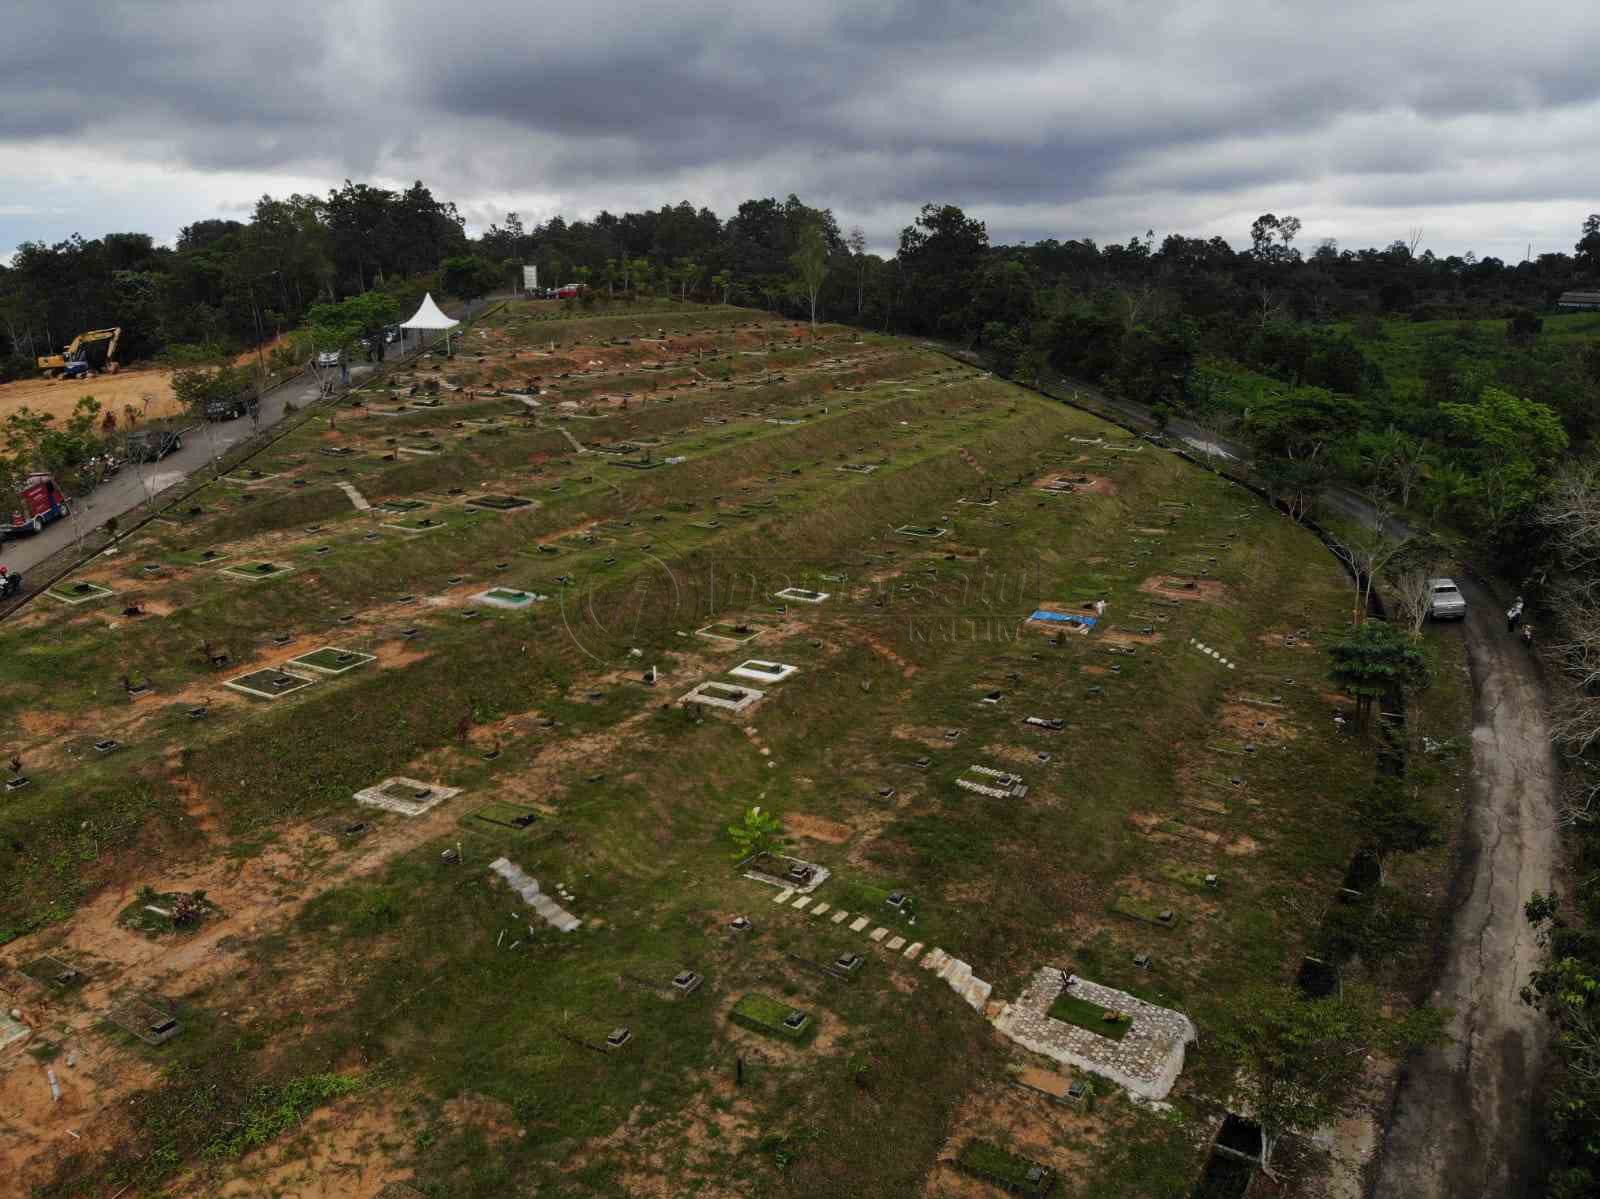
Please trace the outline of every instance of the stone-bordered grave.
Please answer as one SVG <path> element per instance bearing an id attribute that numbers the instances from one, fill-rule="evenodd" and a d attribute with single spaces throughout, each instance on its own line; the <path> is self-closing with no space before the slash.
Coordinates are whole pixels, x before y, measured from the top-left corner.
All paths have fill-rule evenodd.
<path id="1" fill-rule="evenodd" d="M 774 593 L 776 597 L 790 601 L 814 604 L 820 604 L 831 597 L 831 593 L 816 591 L 811 589 L 794 587 L 786 587 Z"/>
<path id="2" fill-rule="evenodd" d="M 763 1034 L 794 1042 L 800 1042 L 813 1032 L 816 1023 L 813 1017 L 785 1001 L 757 993 L 750 993 L 741 998 L 730 1011 L 730 1019 L 741 1026 Z"/>
<path id="3" fill-rule="evenodd" d="M 1057 1181 L 1056 1173 L 1049 1168 L 1024 1157 L 1009 1152 L 988 1140 L 975 1139 L 968 1141 L 954 1161 L 960 1171 L 995 1185 L 1006 1191 L 1031 1199 L 1041 1199 L 1051 1193 Z"/>
<path id="4" fill-rule="evenodd" d="M 340 675 L 376 659 L 374 655 L 332 646 L 325 646 L 290 660 L 286 665 L 310 670 L 329 675 Z"/>
<path id="5" fill-rule="evenodd" d="M 168 560 L 175 564 L 185 566 L 203 566 L 212 564 L 230 557 L 229 551 L 210 549 L 184 550 L 170 555 Z"/>
<path id="6" fill-rule="evenodd" d="M 799 668 L 793 665 L 758 659 L 749 659 L 732 668 L 727 672 L 732 676 L 757 681 L 776 682 L 785 680 L 798 672 Z"/>
<path id="7" fill-rule="evenodd" d="M 111 1022 L 149 1045 L 159 1045 L 176 1036 L 181 1029 L 179 1021 L 171 1014 L 147 999 L 135 998 L 123 1003 L 110 1012 L 109 1018 Z"/>
<path id="8" fill-rule="evenodd" d="M 399 520 L 383 522 L 382 527 L 399 531 L 409 534 L 420 534 L 436 530 L 445 527 L 445 521 L 437 517 L 423 516 L 417 516 Z"/>
<path id="9" fill-rule="evenodd" d="M 359 805 L 377 808 L 409 816 L 421 815 L 444 801 L 461 793 L 461 789 L 446 787 L 401 776 L 394 776 L 355 793 L 353 797 Z"/>
<path id="10" fill-rule="evenodd" d="M 795 894 L 811 894 L 831 876 L 830 870 L 824 866 L 786 855 L 763 853 L 742 863 L 745 878 L 780 888 L 781 893 L 773 902 L 785 902 Z"/>
<path id="11" fill-rule="evenodd" d="M 292 571 L 292 567 L 283 564 L 270 562 L 257 562 L 246 564 L 242 563 L 223 568 L 219 573 L 230 577 L 257 581 L 262 579 L 278 577 Z"/>
<path id="12" fill-rule="evenodd" d="M 765 692 L 751 688 L 741 687 L 714 681 L 708 681 L 700 684 L 680 698 L 679 704 L 696 704 L 734 712 L 742 712 L 765 697 Z"/>
<path id="13" fill-rule="evenodd" d="M 501 587 L 480 592 L 468 597 L 470 602 L 498 608 L 516 610 L 524 609 L 549 597 L 538 593 Z"/>
<path id="14" fill-rule="evenodd" d="M 481 495 L 470 498 L 466 501 L 467 506 L 498 511 L 510 511 L 534 506 L 536 501 L 518 496 L 498 495 Z"/>
<path id="15" fill-rule="evenodd" d="M 482 822 L 499 828 L 521 831 L 528 829 L 539 819 L 539 813 L 534 809 L 497 799 L 469 813 L 469 819 Z"/>
<path id="16" fill-rule="evenodd" d="M 1119 894 L 1110 905 L 1110 911 L 1124 917 L 1168 929 L 1175 928 L 1181 919 L 1176 911 L 1128 894 Z"/>
<path id="17" fill-rule="evenodd" d="M 696 630 L 697 635 L 712 640 L 726 642 L 733 644 L 744 644 L 754 639 L 764 631 L 764 626 L 751 623 L 716 622 Z"/>
<path id="18" fill-rule="evenodd" d="M 51 990 L 63 992 L 74 990 L 81 987 L 89 980 L 89 976 L 79 968 L 54 956 L 44 955 L 21 966 L 19 972 L 35 982 Z"/>
<path id="19" fill-rule="evenodd" d="M 274 668 L 268 668 L 247 673 L 226 681 L 223 686 L 251 696 L 273 700 L 313 684 L 313 678 Z"/>
<path id="20" fill-rule="evenodd" d="M 88 602 L 115 594 L 112 589 L 85 580 L 74 583 L 58 583 L 49 588 L 46 592 L 50 597 L 65 604 L 74 605 Z"/>
<path id="21" fill-rule="evenodd" d="M 900 526 L 895 529 L 895 533 L 917 538 L 934 539 L 946 535 L 947 529 L 935 526 L 907 525 Z"/>
<path id="22" fill-rule="evenodd" d="M 1044 966 L 1032 977 L 1022 994 L 993 1021 L 997 1030 L 1024 1047 L 1057 1061 L 1107 1078 L 1138 1096 L 1161 1101 L 1169 1093 L 1183 1067 L 1187 1044 L 1197 1041 L 1197 1033 L 1187 1015 L 1146 1002 L 1130 994 L 1081 979 L 1054 968 Z M 1127 1018 L 1120 1036 L 1110 1036 L 1102 1029 L 1064 1021 L 1051 1014 L 1064 993 L 1094 1010 L 1115 1012 Z"/>
<path id="23" fill-rule="evenodd" d="M 5 1011 L 0 1011 L 0 1052 L 12 1044 L 23 1040 L 30 1036 L 33 1030 L 27 1025 L 18 1020 L 14 1019 Z"/>

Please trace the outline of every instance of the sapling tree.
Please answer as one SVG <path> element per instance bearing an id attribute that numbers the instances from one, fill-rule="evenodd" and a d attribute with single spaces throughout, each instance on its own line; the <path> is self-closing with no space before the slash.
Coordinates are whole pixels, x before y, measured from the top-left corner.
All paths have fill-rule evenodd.
<path id="1" fill-rule="evenodd" d="M 1368 492 L 1368 500 L 1372 513 L 1371 519 L 1363 522 L 1331 544 L 1332 552 L 1350 567 L 1354 591 L 1352 625 L 1359 625 L 1369 608 L 1374 584 L 1377 578 L 1411 541 L 1411 536 L 1391 520 L 1392 513 L 1387 498 L 1375 487 Z"/>
<path id="2" fill-rule="evenodd" d="M 809 224 L 801 232 L 796 250 L 789 258 L 796 275 L 795 286 L 796 294 L 808 304 L 812 340 L 815 340 L 818 297 L 828 271 L 828 243 L 823 231 L 817 224 Z"/>
<path id="3" fill-rule="evenodd" d="M 746 810 L 742 822 L 728 826 L 727 831 L 735 846 L 734 859 L 739 861 L 776 852 L 783 844 L 782 820 L 779 815 L 756 805 Z"/>
<path id="4" fill-rule="evenodd" d="M 1262 1171 L 1273 1178 L 1272 1157 L 1281 1137 L 1288 1132 L 1311 1133 L 1361 1108 L 1366 1058 L 1374 1052 L 1398 1053 L 1444 1041 L 1445 1011 L 1422 1006 L 1398 1016 L 1385 1016 L 1375 993 L 1353 986 L 1337 996 L 1311 1000 L 1282 985 L 1258 985 L 1228 995 L 1226 1012 L 1211 1035 L 1212 1042 L 1233 1065 L 1236 1093 L 1260 1124 L 1263 1132 Z"/>

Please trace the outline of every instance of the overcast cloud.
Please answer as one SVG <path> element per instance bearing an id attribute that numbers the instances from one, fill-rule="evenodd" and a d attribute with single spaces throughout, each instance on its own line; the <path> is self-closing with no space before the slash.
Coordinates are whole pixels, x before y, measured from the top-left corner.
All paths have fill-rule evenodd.
<path id="1" fill-rule="evenodd" d="M 323 192 L 348 177 L 403 186 L 417 178 L 460 206 L 474 232 L 514 208 L 526 223 L 691 200 L 727 217 L 742 198 L 799 193 L 887 249 L 925 201 L 954 202 L 986 222 L 993 240 L 1084 237 L 1121 241 L 1148 228 L 1242 241 L 1260 211 L 1300 215 L 1303 243 L 1385 244 L 1419 226 L 1435 253 L 1570 250 L 1583 217 L 1600 206 L 1600 8 L 1546 0 L 1277 3 L 1260 0 L 964 3 L 960 0 L 635 0 L 482 0 L 460 5 L 427 0 L 142 0 L 115 4 L 20 0 L 0 28 L 0 255 L 22 241 L 138 228 L 166 240 L 196 218 L 246 215 L 260 193 Z"/>

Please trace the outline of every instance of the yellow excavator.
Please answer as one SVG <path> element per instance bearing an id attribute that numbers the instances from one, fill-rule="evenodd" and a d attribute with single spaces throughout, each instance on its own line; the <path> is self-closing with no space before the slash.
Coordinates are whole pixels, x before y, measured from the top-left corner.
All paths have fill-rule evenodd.
<path id="1" fill-rule="evenodd" d="M 116 348 L 122 330 L 117 327 L 85 332 L 76 337 L 66 348 L 63 354 L 37 357 L 37 367 L 49 377 L 60 377 L 66 379 L 82 378 L 90 374 L 89 346 L 107 342 L 104 354 L 100 357 L 100 370 L 104 373 L 115 373 L 118 365 L 115 360 Z"/>

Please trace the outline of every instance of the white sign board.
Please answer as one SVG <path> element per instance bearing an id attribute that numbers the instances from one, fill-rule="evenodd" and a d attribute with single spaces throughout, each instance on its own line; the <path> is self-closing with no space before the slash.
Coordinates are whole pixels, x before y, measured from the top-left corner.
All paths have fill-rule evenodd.
<path id="1" fill-rule="evenodd" d="M 537 266 L 523 266 L 523 286 L 525 291 L 533 292 L 538 290 L 538 283 Z"/>

